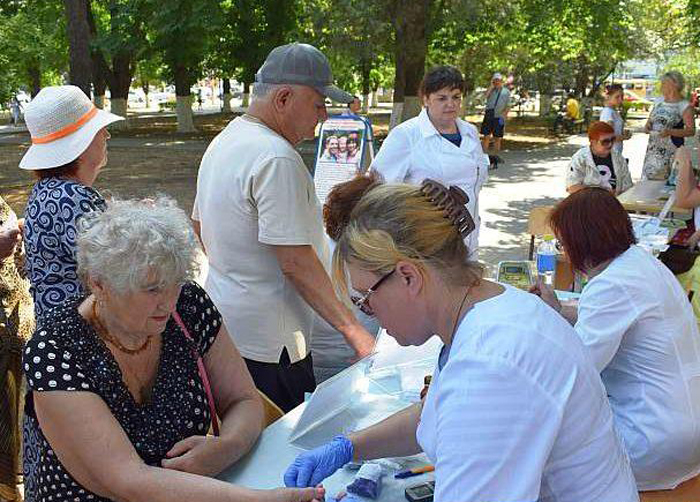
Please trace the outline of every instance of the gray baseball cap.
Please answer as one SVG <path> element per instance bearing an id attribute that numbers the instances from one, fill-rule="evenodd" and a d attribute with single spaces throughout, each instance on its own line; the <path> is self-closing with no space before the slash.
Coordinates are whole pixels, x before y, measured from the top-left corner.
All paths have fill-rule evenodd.
<path id="1" fill-rule="evenodd" d="M 353 96 L 333 85 L 333 76 L 329 62 L 324 54 L 312 45 L 295 42 L 274 48 L 267 57 L 265 61 L 255 75 L 255 82 L 274 84 L 293 84 L 310 86 L 316 89 L 323 95 L 337 102 L 347 104 L 353 100 Z"/>

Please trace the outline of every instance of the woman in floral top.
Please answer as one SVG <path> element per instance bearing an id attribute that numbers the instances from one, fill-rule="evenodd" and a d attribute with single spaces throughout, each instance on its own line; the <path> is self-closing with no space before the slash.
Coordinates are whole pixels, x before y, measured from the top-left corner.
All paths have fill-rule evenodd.
<path id="1" fill-rule="evenodd" d="M 693 109 L 688 101 L 682 99 L 681 93 L 684 87 L 684 78 L 679 72 L 671 71 L 662 76 L 661 87 L 663 97 L 656 102 L 645 125 L 645 131 L 650 135 L 642 173 L 643 179 L 665 179 L 669 177 L 672 160 L 677 148 L 683 144 L 683 138 L 693 136 L 695 132 L 694 115 Z"/>
<path id="2" fill-rule="evenodd" d="M 67 299 L 84 293 L 76 272 L 75 243 L 78 221 L 85 213 L 104 209 L 104 200 L 92 186 L 101 169 L 107 162 L 106 143 L 110 136 L 106 129 L 107 125 L 123 118 L 96 108 L 80 88 L 73 86 L 56 86 L 42 89 L 26 108 L 25 119 L 32 138 L 32 145 L 20 162 L 20 168 L 33 171 L 38 179 L 32 190 L 25 211 L 24 239 L 26 250 L 26 269 L 30 282 L 37 320 L 49 309 L 62 304 Z"/>

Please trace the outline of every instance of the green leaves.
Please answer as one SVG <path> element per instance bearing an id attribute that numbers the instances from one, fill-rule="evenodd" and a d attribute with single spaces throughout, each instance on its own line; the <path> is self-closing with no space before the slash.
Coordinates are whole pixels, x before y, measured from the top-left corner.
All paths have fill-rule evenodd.
<path id="1" fill-rule="evenodd" d="M 252 82 L 255 73 L 272 47 L 295 40 L 313 43 L 329 56 L 338 82 L 354 92 L 367 92 L 379 86 L 393 87 L 396 57 L 416 48 L 397 47 L 396 36 L 410 2 L 402 0 L 90 0 L 96 33 L 91 46 L 101 54 L 108 69 L 133 74 L 137 66 L 145 79 L 162 78 L 173 81 L 178 73 L 181 88 L 192 84 L 204 73 L 236 77 L 239 81 Z M 428 65 L 447 63 L 461 67 L 471 88 L 484 85 L 495 70 L 514 74 L 517 84 L 548 92 L 559 87 L 583 90 L 593 87 L 620 62 L 629 59 L 669 59 L 669 65 L 693 76 L 700 45 L 700 0 L 431 0 L 425 20 Z M 28 89 L 60 80 L 67 67 L 67 47 L 62 0 L 0 0 L 0 101 L 20 87 Z"/>
<path id="2" fill-rule="evenodd" d="M 222 22 L 222 13 L 218 2 L 214 0 L 171 0 L 164 2 L 157 0 L 145 0 L 149 6 L 150 17 L 148 23 L 148 35 L 153 44 L 154 49 L 160 53 L 166 69 L 165 73 L 168 78 L 175 81 L 178 88 L 178 95 L 188 95 L 190 86 L 201 76 L 205 57 L 208 52 L 215 49 L 211 34 L 216 32 Z"/>
<path id="3" fill-rule="evenodd" d="M 20 0 L 0 2 L 0 102 L 4 102 L 22 88 L 35 93 L 41 85 L 51 84 L 60 81 L 61 74 L 67 70 L 67 42 L 65 36 L 65 21 L 61 0 Z"/>
<path id="4" fill-rule="evenodd" d="M 256 72 L 272 49 L 289 41 L 289 35 L 297 25 L 297 0 L 229 0 L 222 3 L 222 22 L 216 35 L 217 41 L 211 52 L 208 65 L 226 76 L 233 76 L 245 83 L 252 83 Z"/>

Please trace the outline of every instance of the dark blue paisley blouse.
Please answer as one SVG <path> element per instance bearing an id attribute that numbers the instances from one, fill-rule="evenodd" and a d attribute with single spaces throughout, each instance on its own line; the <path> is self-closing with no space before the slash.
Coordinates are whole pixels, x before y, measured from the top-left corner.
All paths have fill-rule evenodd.
<path id="1" fill-rule="evenodd" d="M 74 180 L 58 178 L 48 178 L 37 181 L 32 190 L 25 211 L 24 241 L 26 254 L 26 271 L 31 284 L 30 288 L 34 301 L 37 320 L 48 309 L 64 304 L 67 299 L 74 296 L 81 296 L 85 293 L 77 275 L 76 249 L 77 221 L 85 213 L 97 210 L 105 210 L 106 202 L 97 191 Z"/>

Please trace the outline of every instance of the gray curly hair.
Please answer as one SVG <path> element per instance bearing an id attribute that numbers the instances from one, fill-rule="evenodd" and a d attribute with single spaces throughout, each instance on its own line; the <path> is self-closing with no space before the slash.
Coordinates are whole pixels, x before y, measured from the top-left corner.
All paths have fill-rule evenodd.
<path id="1" fill-rule="evenodd" d="M 100 280 L 107 287 L 121 293 L 135 292 L 146 287 L 175 285 L 194 279 L 199 271 L 198 256 L 200 248 L 188 217 L 172 198 L 159 196 L 153 199 L 135 200 L 109 200 L 105 212 L 97 211 L 86 214 L 80 221 L 77 242 L 77 270 L 80 278 L 89 289 L 88 278 Z"/>

